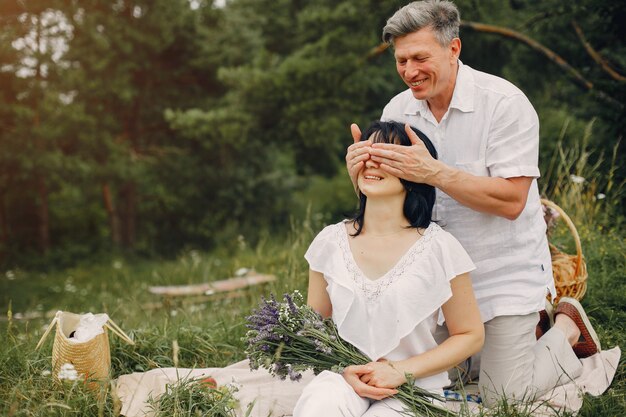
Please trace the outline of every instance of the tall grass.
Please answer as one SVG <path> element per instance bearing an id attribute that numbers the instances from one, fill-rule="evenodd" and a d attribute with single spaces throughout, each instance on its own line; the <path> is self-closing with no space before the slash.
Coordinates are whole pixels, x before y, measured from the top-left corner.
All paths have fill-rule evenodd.
<path id="1" fill-rule="evenodd" d="M 620 230 L 624 224 L 624 210 L 619 206 L 624 197 L 626 181 L 616 181 L 617 159 L 620 144 L 619 140 L 615 145 L 610 156 L 603 153 L 596 154 L 592 145 L 592 136 L 594 121 L 588 123 L 580 138 L 572 144 L 566 144 L 564 140 L 569 124 L 566 120 L 563 126 L 555 152 L 549 159 L 541 190 L 542 194 L 557 202 L 578 224 L 584 228 L 595 228 Z"/>
<path id="2" fill-rule="evenodd" d="M 111 335 L 112 376 L 177 364 L 182 367 L 219 367 L 243 359 L 244 318 L 263 295 L 278 294 L 296 289 L 306 291 L 307 266 L 302 256 L 315 233 L 321 229 L 320 217 L 309 213 L 304 220 L 291 220 L 291 232 L 286 236 L 267 235 L 252 247 L 242 235 L 227 249 L 219 249 L 210 253 L 187 251 L 172 261 L 155 260 L 130 262 L 123 258 L 113 258 L 98 265 L 85 265 L 46 274 L 21 270 L 3 271 L 0 283 L 0 310 L 8 313 L 0 325 L 0 416 L 116 416 L 121 405 L 108 384 L 103 384 L 101 393 L 90 392 L 81 382 L 53 383 L 50 374 L 51 339 L 39 352 L 33 349 L 55 310 L 105 312 L 133 337 L 137 345 L 131 346 Z M 591 123 L 578 143 L 569 147 L 560 145 L 548 164 L 550 181 L 544 182 L 543 193 L 562 207 L 572 217 L 579 231 L 589 272 L 588 291 L 583 301 L 604 347 L 626 346 L 626 248 L 623 230 L 623 211 L 616 206 L 623 196 L 624 183 L 615 183 L 615 154 L 598 156 L 595 160 L 608 161 L 610 168 L 602 173 L 601 162 L 591 163 Z M 276 275 L 277 281 L 265 287 L 254 288 L 238 299 L 217 299 L 203 303 L 191 304 L 180 302 L 158 307 L 159 299 L 147 292 L 150 285 L 191 284 L 226 278 L 242 267 Z M 623 359 L 614 381 L 607 393 L 598 398 L 586 397 L 580 416 L 586 417 L 626 415 L 626 373 Z M 505 401 L 492 410 L 480 412 L 484 416 L 533 416 L 532 406 L 515 407 Z M 170 415 L 190 415 L 176 398 L 184 394 L 195 401 L 197 393 L 185 391 L 183 386 L 170 397 Z M 571 253 L 573 246 L 568 230 L 560 226 L 551 239 Z"/>

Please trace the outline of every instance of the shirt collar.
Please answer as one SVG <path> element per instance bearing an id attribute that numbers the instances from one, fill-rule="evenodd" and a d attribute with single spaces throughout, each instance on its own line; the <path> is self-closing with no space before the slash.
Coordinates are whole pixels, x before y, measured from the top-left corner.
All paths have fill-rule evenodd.
<path id="1" fill-rule="evenodd" d="M 459 59 L 458 61 L 459 65 L 455 87 L 449 108 L 455 108 L 463 112 L 470 112 L 474 111 L 474 91 L 475 85 L 473 75 L 469 67 L 466 67 Z"/>
<path id="2" fill-rule="evenodd" d="M 458 68 L 455 86 L 449 108 L 455 108 L 463 112 L 470 112 L 474 111 L 474 79 L 469 67 L 466 67 L 459 59 L 458 62 L 459 66 Z M 407 104 L 403 114 L 410 115 L 420 114 L 424 117 L 429 111 L 429 109 L 426 100 L 411 99 Z"/>

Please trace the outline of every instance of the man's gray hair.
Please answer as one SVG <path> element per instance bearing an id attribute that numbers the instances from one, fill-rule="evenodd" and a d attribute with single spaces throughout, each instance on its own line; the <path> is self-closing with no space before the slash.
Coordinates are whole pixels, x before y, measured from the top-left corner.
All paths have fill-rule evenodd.
<path id="1" fill-rule="evenodd" d="M 387 22 L 383 30 L 382 38 L 385 43 L 393 44 L 395 38 L 401 37 L 428 27 L 432 29 L 437 40 L 442 46 L 448 46 L 453 39 L 459 37 L 460 15 L 456 5 L 449 1 L 435 0 L 427 0 L 425 1 L 415 1 L 399 9 Z"/>

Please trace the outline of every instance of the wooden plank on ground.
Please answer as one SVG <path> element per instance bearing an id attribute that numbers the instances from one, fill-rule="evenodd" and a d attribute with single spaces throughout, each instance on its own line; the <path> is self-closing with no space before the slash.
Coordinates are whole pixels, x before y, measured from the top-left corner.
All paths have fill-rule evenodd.
<path id="1" fill-rule="evenodd" d="M 255 274 L 242 277 L 238 277 L 206 283 L 189 285 L 169 286 L 155 286 L 149 287 L 150 293 L 167 297 L 172 297 L 198 295 L 207 295 L 238 290 L 248 287 L 261 284 L 272 282 L 276 280 L 275 276 L 264 274 Z"/>

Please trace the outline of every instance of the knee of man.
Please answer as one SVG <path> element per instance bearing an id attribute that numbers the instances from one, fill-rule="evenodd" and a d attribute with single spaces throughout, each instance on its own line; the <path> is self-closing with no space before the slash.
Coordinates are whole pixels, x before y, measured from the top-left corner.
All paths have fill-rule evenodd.
<path id="1" fill-rule="evenodd" d="M 494 408 L 498 406 L 533 402 L 535 400 L 536 394 L 531 388 L 530 386 L 497 386 L 489 382 L 485 383 L 481 381 L 479 385 L 483 405 L 489 408 Z"/>

